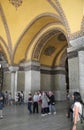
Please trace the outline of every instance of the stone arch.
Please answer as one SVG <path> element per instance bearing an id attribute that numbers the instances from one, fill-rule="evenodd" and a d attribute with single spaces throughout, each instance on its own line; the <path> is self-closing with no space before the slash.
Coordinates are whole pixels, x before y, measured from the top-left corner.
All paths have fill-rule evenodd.
<path id="1" fill-rule="evenodd" d="M 7 38 L 8 46 L 8 47 L 11 55 L 12 51 L 12 44 L 11 39 L 10 32 L 8 27 L 6 18 L 2 7 L 0 3 L 0 14 L 4 27 Z"/>
<path id="2" fill-rule="evenodd" d="M 63 32 L 65 31 L 60 28 L 56 27 L 55 27 L 53 28 L 52 28 L 46 31 L 45 32 L 38 40 L 39 41 L 35 41 L 37 42 L 35 47 L 33 49 L 32 59 L 36 59 L 38 61 L 39 60 L 42 49 L 45 45 L 47 41 L 49 38 L 54 36 L 54 34 L 55 36 L 58 31 L 62 32 L 65 36 L 67 40 L 67 43 L 69 41 L 68 36 L 66 33 L 67 32 Z"/>
<path id="3" fill-rule="evenodd" d="M 0 45 L 1 51 L 0 51 L 4 56 L 4 57 L 7 62 L 7 63 L 11 64 L 11 58 L 9 49 L 6 44 L 2 37 L 0 35 L 0 42 L 1 40 Z"/>
<path id="4" fill-rule="evenodd" d="M 61 20 L 60 16 L 56 15 L 57 14 L 48 13 L 44 13 L 38 16 L 34 19 L 32 20 L 30 24 L 28 24 L 28 25 L 23 31 L 23 33 L 22 33 L 17 41 L 16 45 L 13 52 L 13 60 L 11 61 L 14 61 L 16 53 L 18 50 L 18 48 L 21 48 L 18 46 L 22 45 L 22 41 L 25 36 L 29 36 L 29 31 L 32 30 L 32 35 L 34 31 L 33 31 L 35 26 L 36 29 L 36 25 L 38 28 L 38 29 L 33 36 L 32 36 L 30 41 L 29 42 L 27 38 L 27 41 L 25 50 L 24 59 L 26 59 L 26 55 L 29 54 L 26 52 L 28 52 L 31 45 L 35 38 L 36 36 L 37 38 L 37 36 L 41 30 L 42 29 L 46 27 L 47 26 L 49 26 L 49 24 L 57 22 L 58 23 L 59 21 L 59 24 Z M 40 24 L 40 20 L 44 20 L 45 22 L 45 23 L 40 29 L 37 25 Z M 47 22 L 47 18 L 51 19 L 49 20 L 51 21 L 48 20 Z M 46 22 L 45 20 L 46 17 Z"/>
<path id="5" fill-rule="evenodd" d="M 53 8 L 58 12 L 60 17 L 61 17 L 61 20 L 66 28 L 66 29 L 68 33 L 68 35 L 70 35 L 70 31 L 71 33 L 70 29 L 67 19 L 64 13 L 64 11 L 61 6 L 59 1 L 57 0 L 54 1 L 56 2 L 51 1 L 53 0 L 48 0 L 48 1 Z"/>
<path id="6" fill-rule="evenodd" d="M 59 64 L 57 66 L 64 67 L 65 66 L 65 61 L 67 56 L 67 45 L 64 46 L 58 53 L 55 57 L 53 61 L 52 67 L 55 67 L 55 62 L 57 61 L 60 54 L 61 53 L 60 60 L 59 60 Z M 62 52 L 62 53 L 61 52 Z"/>

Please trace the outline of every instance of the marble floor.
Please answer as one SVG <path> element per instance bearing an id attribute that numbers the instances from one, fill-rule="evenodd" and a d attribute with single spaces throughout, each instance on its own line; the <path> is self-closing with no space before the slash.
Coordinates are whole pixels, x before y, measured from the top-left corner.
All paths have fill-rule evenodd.
<path id="1" fill-rule="evenodd" d="M 56 105 L 56 111 L 57 111 L 56 115 L 48 115 L 44 117 L 42 117 L 40 113 L 38 114 L 34 114 L 30 115 L 28 114 L 27 105 L 18 105 L 6 106 L 4 109 L 4 115 L 3 119 L 0 119 L 0 130 L 71 130 L 71 120 L 67 118 L 66 117 L 67 106 L 66 102 L 57 102 Z"/>

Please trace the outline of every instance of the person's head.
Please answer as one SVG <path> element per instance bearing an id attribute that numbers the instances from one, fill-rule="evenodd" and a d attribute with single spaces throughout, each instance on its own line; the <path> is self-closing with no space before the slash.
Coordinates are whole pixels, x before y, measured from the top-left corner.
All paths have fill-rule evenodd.
<path id="1" fill-rule="evenodd" d="M 31 92 L 29 92 L 28 95 L 31 95 Z"/>
<path id="2" fill-rule="evenodd" d="M 45 96 L 46 96 L 46 94 L 43 90 L 42 95 Z"/>
<path id="3" fill-rule="evenodd" d="M 49 91 L 49 96 L 52 96 L 53 94 L 53 92 L 51 91 Z"/>
<path id="4" fill-rule="evenodd" d="M 75 101 L 80 102 L 82 103 L 82 101 L 81 96 L 79 92 L 74 92 L 73 95 L 74 102 L 77 102 Z"/>

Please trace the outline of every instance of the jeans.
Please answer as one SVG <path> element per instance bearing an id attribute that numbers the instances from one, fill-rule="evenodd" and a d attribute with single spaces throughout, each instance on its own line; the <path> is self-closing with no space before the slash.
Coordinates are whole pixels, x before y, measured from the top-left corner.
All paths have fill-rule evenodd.
<path id="1" fill-rule="evenodd" d="M 31 114 L 32 112 L 32 103 L 30 102 L 28 102 L 28 109 Z"/>
<path id="2" fill-rule="evenodd" d="M 55 105 L 49 104 L 49 112 L 52 112 L 50 113 L 56 112 L 56 110 Z"/>

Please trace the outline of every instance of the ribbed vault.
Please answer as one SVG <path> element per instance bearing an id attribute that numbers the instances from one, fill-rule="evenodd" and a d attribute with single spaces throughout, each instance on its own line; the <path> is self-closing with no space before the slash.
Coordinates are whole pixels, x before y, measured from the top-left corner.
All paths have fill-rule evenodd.
<path id="1" fill-rule="evenodd" d="M 23 1 L 22 5 L 16 10 L 12 4 L 7 0 L 0 0 L 0 49 L 2 53 L 6 55 L 6 59 L 9 65 L 17 65 L 22 62 L 33 60 L 40 62 L 40 64 L 51 66 L 57 66 L 62 65 L 61 61 L 63 56 L 66 54 L 66 49 L 68 45 L 68 40 L 78 37 L 79 35 L 83 35 L 84 29 L 83 25 L 84 21 L 83 14 L 83 4 L 82 0 L 78 1 L 74 0 L 73 4 L 72 1 L 63 2 L 62 0 L 61 1 L 55 0 L 40 0 L 36 1 L 30 0 Z M 71 10 L 68 8 L 69 6 L 72 7 Z M 78 15 L 75 14 L 79 13 L 78 14 Z M 62 39 L 62 40 L 59 39 L 63 38 Z M 74 18 L 75 15 L 75 20 Z"/>

